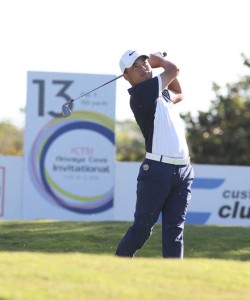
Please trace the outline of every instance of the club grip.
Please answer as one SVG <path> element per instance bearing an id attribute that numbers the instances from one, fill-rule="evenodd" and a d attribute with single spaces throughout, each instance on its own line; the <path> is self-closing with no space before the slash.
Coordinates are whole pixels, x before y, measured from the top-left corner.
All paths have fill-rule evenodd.
<path id="1" fill-rule="evenodd" d="M 165 52 L 157 52 L 153 54 L 155 55 L 162 58 L 167 56 L 167 53 Z"/>

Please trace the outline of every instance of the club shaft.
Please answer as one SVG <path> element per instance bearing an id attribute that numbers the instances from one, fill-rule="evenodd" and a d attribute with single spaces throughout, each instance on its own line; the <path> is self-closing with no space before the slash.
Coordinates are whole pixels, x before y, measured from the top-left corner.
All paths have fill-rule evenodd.
<path id="1" fill-rule="evenodd" d="M 99 86 L 88 92 L 74 99 L 71 99 L 70 102 L 72 102 L 89 94 L 94 91 L 95 91 L 104 86 L 122 77 L 123 75 L 122 73 L 121 75 L 105 83 L 100 86 Z"/>

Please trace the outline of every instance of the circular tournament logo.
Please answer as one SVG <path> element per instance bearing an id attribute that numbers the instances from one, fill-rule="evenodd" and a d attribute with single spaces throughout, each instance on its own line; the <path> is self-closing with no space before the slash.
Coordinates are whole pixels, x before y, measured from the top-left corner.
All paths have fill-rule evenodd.
<path id="1" fill-rule="evenodd" d="M 79 213 L 91 214 L 105 211 L 113 206 L 114 174 L 114 157 L 115 153 L 114 138 L 114 121 L 106 116 L 95 112 L 85 111 L 73 112 L 70 119 L 60 118 L 53 119 L 41 130 L 34 142 L 29 157 L 29 171 L 33 184 L 42 196 L 51 203 L 58 205 L 72 211 Z"/>

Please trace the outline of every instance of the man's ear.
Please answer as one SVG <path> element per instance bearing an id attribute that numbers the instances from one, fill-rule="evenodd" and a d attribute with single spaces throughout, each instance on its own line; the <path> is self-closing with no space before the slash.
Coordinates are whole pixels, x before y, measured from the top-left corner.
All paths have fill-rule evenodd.
<path id="1" fill-rule="evenodd" d="M 128 75 L 126 71 L 125 71 L 123 75 L 123 77 L 126 78 L 124 79 L 128 81 Z"/>

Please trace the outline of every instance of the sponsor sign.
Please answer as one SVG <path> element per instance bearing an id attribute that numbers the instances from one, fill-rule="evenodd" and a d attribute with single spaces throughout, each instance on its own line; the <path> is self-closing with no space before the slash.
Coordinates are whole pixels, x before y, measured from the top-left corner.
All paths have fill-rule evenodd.
<path id="1" fill-rule="evenodd" d="M 207 225 L 250 226 L 250 187 L 249 183 L 250 173 L 250 167 L 236 166 L 202 165 L 193 164 L 195 176 L 192 188 L 192 198 L 188 208 L 186 219 L 187 224 L 202 225 Z M 141 163 L 135 163 L 117 162 L 116 169 L 115 220 L 133 221 L 136 202 L 136 180 Z M 161 215 L 158 220 L 161 222 Z"/>
<path id="2" fill-rule="evenodd" d="M 4 205 L 5 203 L 4 204 L 5 198 L 4 200 L 5 192 L 5 167 L 0 167 L 0 217 L 4 216 Z"/>
<path id="3" fill-rule="evenodd" d="M 115 84 L 113 83 L 74 102 L 71 115 L 68 119 L 62 116 L 61 107 L 66 101 L 76 97 L 110 80 L 115 77 L 108 75 L 99 75 L 28 72 L 28 85 L 25 145 L 25 163 L 24 202 L 23 213 L 26 218 L 84 219 L 90 217 L 91 220 L 98 219 L 109 219 L 112 214 L 114 190 L 115 139 L 114 135 L 115 117 Z"/>
<path id="4" fill-rule="evenodd" d="M 250 187 L 249 183 L 250 171 L 250 167 L 226 166 L 204 165 L 194 165 L 195 175 L 195 179 L 192 188 L 192 199 L 189 208 L 187 218 L 187 223 L 196 224 L 238 225 L 250 226 Z"/>

